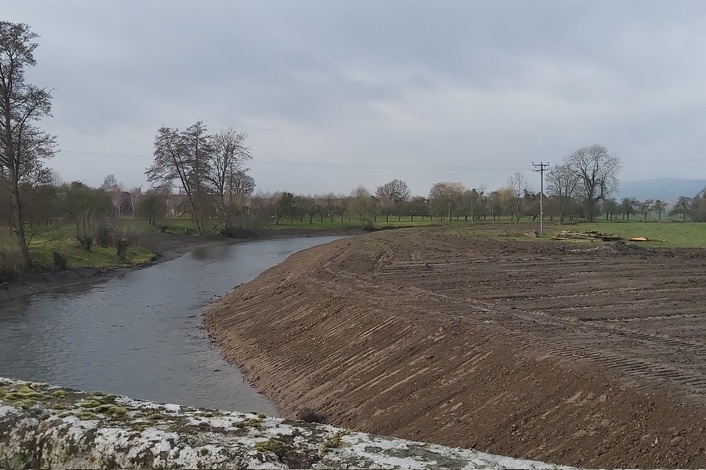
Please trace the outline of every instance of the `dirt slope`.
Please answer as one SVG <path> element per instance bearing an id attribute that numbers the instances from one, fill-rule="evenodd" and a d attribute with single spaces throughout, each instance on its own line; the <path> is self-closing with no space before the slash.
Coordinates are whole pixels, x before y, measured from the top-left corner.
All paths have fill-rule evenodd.
<path id="1" fill-rule="evenodd" d="M 558 244 L 513 242 L 473 237 L 471 232 L 433 228 L 402 230 L 355 237 L 301 252 L 225 297 L 206 313 L 206 325 L 229 359 L 242 366 L 256 386 L 279 404 L 284 415 L 292 417 L 302 405 L 326 413 L 333 424 L 366 431 L 557 463 L 596 467 L 706 467 L 706 352 L 705 343 L 706 318 L 706 256 L 702 250 L 643 251 L 602 249 L 561 252 Z"/>

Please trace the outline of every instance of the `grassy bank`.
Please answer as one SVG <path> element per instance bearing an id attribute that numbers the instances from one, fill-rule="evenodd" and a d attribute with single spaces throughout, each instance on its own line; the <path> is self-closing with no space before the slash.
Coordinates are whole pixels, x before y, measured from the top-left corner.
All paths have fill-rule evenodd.
<path id="1" fill-rule="evenodd" d="M 555 235 L 563 231 L 578 232 L 595 231 L 617 235 L 626 240 L 635 237 L 646 237 L 648 241 L 635 243 L 648 248 L 706 248 L 706 224 L 691 222 L 606 222 L 566 224 L 562 225 L 550 222 L 545 222 L 543 235 L 535 238 L 530 236 L 535 230 L 539 230 L 539 222 L 523 221 L 516 224 L 506 220 L 492 222 L 484 221 L 474 223 L 459 221 L 444 222 L 450 231 L 455 231 L 466 236 L 470 233 L 476 236 L 485 237 L 501 237 L 506 239 L 530 242 L 536 241 L 549 240 Z M 413 224 L 408 223 L 400 223 L 398 227 L 422 227 L 432 225 L 439 225 L 438 221 Z M 386 224 L 376 223 L 375 228 L 384 228 Z M 571 241 L 567 243 L 587 243 L 584 241 Z"/>
<path id="2" fill-rule="evenodd" d="M 539 221 L 527 219 L 515 223 L 508 218 L 503 218 L 496 220 L 468 221 L 462 220 L 443 220 L 426 218 L 422 220 L 418 217 L 412 221 L 407 217 L 400 220 L 396 217 L 392 217 L 386 222 L 382 216 L 372 223 L 372 229 L 424 227 L 435 225 L 443 225 L 465 231 L 470 230 L 478 236 L 491 237 L 501 236 L 511 239 L 528 241 L 549 239 L 553 235 L 564 230 L 581 232 L 589 230 L 615 234 L 627 239 L 640 236 L 647 238 L 648 242 L 641 242 L 641 246 L 656 248 L 660 247 L 671 248 L 689 248 L 706 247 L 706 223 L 669 221 L 662 222 L 652 221 L 599 221 L 592 223 L 581 222 L 561 225 L 554 221 L 544 221 L 544 235 L 536 239 L 527 237 L 525 234 L 539 228 Z M 276 226 L 274 220 L 256 221 L 252 225 L 265 229 L 280 230 L 336 230 L 361 229 L 360 221 L 345 218 L 342 222 L 341 219 L 320 221 L 315 218 L 310 224 L 308 219 L 298 220 L 282 219 Z"/>
<path id="3" fill-rule="evenodd" d="M 149 262 L 154 256 L 153 252 L 140 246 L 135 239 L 135 235 L 151 230 L 139 222 L 135 224 L 127 221 L 116 226 L 116 236 L 126 237 L 129 241 L 124 259 L 117 256 L 117 249 L 114 244 L 102 246 L 95 241 L 90 251 L 84 249 L 76 238 L 75 229 L 72 225 L 64 224 L 55 224 L 29 231 L 32 235 L 29 244 L 29 251 L 35 272 L 43 272 L 55 270 L 54 253 L 58 254 L 66 260 L 66 269 L 85 268 L 101 268 L 139 265 Z M 0 282 L 11 280 L 19 275 L 19 257 L 14 236 L 4 231 L 0 236 Z"/>
<path id="4" fill-rule="evenodd" d="M 559 224 L 552 221 L 544 221 L 544 235 L 538 238 L 530 238 L 525 235 L 539 228 L 539 221 L 523 220 L 516 224 L 508 218 L 472 222 L 463 220 L 415 219 L 391 217 L 387 222 L 384 217 L 379 217 L 372 224 L 373 229 L 425 227 L 432 225 L 443 225 L 466 235 L 470 230 L 474 235 L 484 237 L 503 237 L 507 239 L 529 241 L 550 239 L 552 235 L 564 230 L 575 231 L 595 230 L 618 235 L 626 239 L 639 236 L 646 237 L 649 241 L 640 243 L 641 246 L 656 248 L 693 248 L 706 246 L 706 224 L 687 222 L 600 221 L 595 223 Z M 76 238 L 74 225 L 58 223 L 33 231 L 29 249 L 37 271 L 53 270 L 53 251 L 67 259 L 67 268 L 99 268 L 136 265 L 148 262 L 155 253 L 139 245 L 140 234 L 154 234 L 165 228 L 167 234 L 187 235 L 196 233 L 196 228 L 190 218 L 172 218 L 161 222 L 155 226 L 149 224 L 144 220 L 120 220 L 116 227 L 117 234 L 130 240 L 125 259 L 118 258 L 115 246 L 100 246 L 96 242 L 90 251 L 84 250 Z M 305 220 L 281 219 L 276 225 L 274 219 L 254 220 L 245 220 L 247 228 L 263 231 L 298 231 L 307 232 L 360 230 L 360 221 L 348 218 L 322 221 L 318 219 Z M 18 258 L 14 237 L 9 232 L 3 232 L 0 236 L 0 281 L 10 279 L 17 274 Z M 220 229 L 219 223 L 207 224 L 207 235 L 217 236 Z"/>
<path id="5" fill-rule="evenodd" d="M 614 233 L 628 239 L 634 237 L 645 237 L 650 241 L 640 242 L 640 246 L 655 248 L 661 247 L 678 248 L 701 248 L 706 247 L 706 224 L 691 222 L 668 222 L 664 223 L 650 222 L 624 222 L 607 222 L 588 224 L 581 224 L 575 227 L 581 230 L 593 230 Z"/>

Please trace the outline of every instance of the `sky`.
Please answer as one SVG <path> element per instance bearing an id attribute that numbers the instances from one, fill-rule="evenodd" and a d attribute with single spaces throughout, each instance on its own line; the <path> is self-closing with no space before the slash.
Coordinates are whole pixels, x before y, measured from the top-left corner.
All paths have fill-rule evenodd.
<path id="1" fill-rule="evenodd" d="M 701 154 L 706 136 L 706 1 L 606 0 L 454 0 L 258 1 L 26 0 L 3 4 L 1 20 L 26 23 L 38 34 L 37 65 L 26 72 L 30 83 L 53 90 L 53 116 L 40 124 L 58 138 L 60 152 L 47 163 L 66 181 L 78 180 L 97 187 L 109 173 L 127 188 L 149 189 L 144 172 L 151 163 L 155 133 L 162 126 L 181 129 L 202 120 L 213 133 L 228 127 L 245 133 L 254 158 L 248 166 L 259 191 L 288 191 L 297 194 L 346 194 L 360 184 L 371 190 L 393 179 L 405 180 L 414 195 L 427 195 L 434 182 L 459 181 L 469 188 L 498 189 L 516 172 L 524 172 L 533 187 L 539 190 L 539 174 L 532 172 L 532 162 L 555 164 L 574 151 L 589 144 L 602 144 L 622 160 L 621 180 L 661 178 L 705 178 L 706 158 Z"/>

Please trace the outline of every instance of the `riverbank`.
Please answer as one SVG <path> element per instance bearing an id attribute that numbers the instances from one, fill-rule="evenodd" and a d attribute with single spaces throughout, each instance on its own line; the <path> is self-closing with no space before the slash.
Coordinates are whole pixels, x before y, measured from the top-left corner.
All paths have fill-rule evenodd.
<path id="1" fill-rule="evenodd" d="M 305 237 L 335 235 L 350 235 L 362 233 L 358 230 L 322 230 L 290 229 L 274 230 L 261 229 L 248 231 L 238 238 L 230 238 L 212 235 L 208 236 L 198 236 L 172 233 L 151 232 L 135 234 L 135 244 L 154 253 L 150 262 L 131 265 L 118 264 L 114 266 L 96 268 L 86 267 L 68 269 L 64 271 L 50 271 L 38 273 L 32 273 L 10 282 L 0 283 L 0 301 L 24 295 L 48 291 L 53 289 L 95 282 L 101 282 L 135 269 L 140 269 L 177 258 L 199 247 L 222 244 L 231 244 L 249 242 L 260 240 L 270 240 L 297 237 Z"/>
<path id="2" fill-rule="evenodd" d="M 526 242 L 474 237 L 471 230 L 434 228 L 377 233 L 339 241 L 301 252 L 220 300 L 205 314 L 205 325 L 228 359 L 239 365 L 255 385 L 278 405 L 284 417 L 293 417 L 301 407 L 309 407 L 335 425 L 362 431 L 474 449 L 492 453 L 586 467 L 704 467 L 706 463 L 703 435 L 706 416 L 706 315 L 702 307 L 706 299 L 704 250 L 622 250 L 599 247 L 562 250 L 559 242 Z"/>
<path id="3" fill-rule="evenodd" d="M 29 274 L 12 281 L 0 284 L 0 300 L 47 291 L 51 289 L 107 280 L 130 270 L 139 269 L 176 258 L 198 247 L 216 243 L 228 243 L 227 239 L 216 239 L 166 233 L 144 233 L 138 235 L 135 243 L 153 253 L 151 261 L 144 263 L 129 265 L 122 264 L 105 267 L 90 267 L 72 268 L 62 271 L 51 271 Z"/>

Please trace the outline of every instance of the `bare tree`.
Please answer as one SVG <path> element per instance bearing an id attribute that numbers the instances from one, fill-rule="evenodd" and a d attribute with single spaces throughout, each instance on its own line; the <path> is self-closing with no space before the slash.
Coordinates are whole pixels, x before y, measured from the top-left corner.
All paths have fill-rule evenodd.
<path id="1" fill-rule="evenodd" d="M 690 197 L 680 196 L 674 206 L 670 214 L 675 215 L 680 215 L 682 221 L 685 221 L 687 215 L 690 211 L 693 200 Z"/>
<path id="2" fill-rule="evenodd" d="M 233 212 L 229 208 L 240 203 L 240 195 L 251 194 L 254 189 L 254 180 L 245 173 L 249 170 L 243 166 L 246 162 L 252 159 L 251 151 L 245 144 L 247 134 L 230 129 L 223 129 L 213 137 L 213 157 L 208 178 L 214 189 L 217 196 L 217 205 L 227 228 L 231 222 L 231 216 Z"/>
<path id="3" fill-rule="evenodd" d="M 410 198 L 411 193 L 405 181 L 395 179 L 387 183 L 378 187 L 376 193 L 377 197 L 384 199 L 389 203 L 394 203 L 400 201 L 404 202 Z"/>
<path id="4" fill-rule="evenodd" d="M 132 213 L 132 218 L 135 219 L 136 210 L 141 200 L 143 195 L 141 186 L 131 188 L 129 192 L 130 202 Z"/>
<path id="5" fill-rule="evenodd" d="M 110 174 L 105 177 L 103 182 L 100 188 L 105 191 L 108 192 L 112 191 L 115 188 L 120 186 L 115 177 L 113 174 Z"/>
<path id="6" fill-rule="evenodd" d="M 646 221 L 649 214 L 652 211 L 654 207 L 654 200 L 650 199 L 649 199 L 642 201 L 638 202 L 637 206 L 639 210 L 643 215 L 643 221 Z"/>
<path id="7" fill-rule="evenodd" d="M 213 149 L 212 141 L 203 122 L 200 121 L 181 132 L 174 128 L 161 127 L 158 131 L 155 139 L 154 162 L 146 171 L 148 181 L 159 188 L 171 187 L 174 181 L 179 181 L 188 199 L 197 228 L 198 235 L 204 235 L 204 204 L 206 199 L 208 186 L 207 176 L 210 171 Z"/>
<path id="8" fill-rule="evenodd" d="M 658 221 L 660 221 L 661 223 L 662 215 L 668 206 L 668 202 L 657 199 L 654 204 L 654 210 L 657 212 L 658 216 Z"/>
<path id="9" fill-rule="evenodd" d="M 33 53 L 38 44 L 32 41 L 38 37 L 26 24 L 16 24 L 0 20 L 0 178 L 7 182 L 5 186 L 9 192 L 11 209 L 11 226 L 15 234 L 20 256 L 20 264 L 23 269 L 30 268 L 31 262 L 25 232 L 23 210 L 25 202 L 22 197 L 21 185 L 32 187 L 39 183 L 49 181 L 51 174 L 43 165 L 43 160 L 53 156 L 56 144 L 56 138 L 37 128 L 33 123 L 51 114 L 51 93 L 46 89 L 42 89 L 25 82 L 25 67 L 37 65 Z"/>
<path id="10" fill-rule="evenodd" d="M 346 197 L 342 195 L 336 195 L 333 193 L 329 193 L 321 197 L 320 206 L 321 221 L 323 222 L 323 218 L 324 216 L 328 217 L 330 222 L 333 222 L 335 216 L 343 217 L 344 208 L 342 202 Z"/>
<path id="11" fill-rule="evenodd" d="M 635 214 L 639 202 L 636 198 L 628 197 L 624 197 L 621 201 L 619 208 L 623 215 L 623 219 L 627 218 L 628 222 L 630 219 L 630 215 Z"/>
<path id="12" fill-rule="evenodd" d="M 619 205 L 615 197 L 611 197 L 609 198 L 604 198 L 601 204 L 601 210 L 605 215 L 607 221 L 612 220 L 614 215 L 619 211 Z"/>
<path id="13" fill-rule="evenodd" d="M 245 204 L 247 199 L 254 191 L 256 186 L 255 183 L 254 178 L 248 175 L 243 171 L 239 171 L 234 174 L 229 184 L 232 192 L 231 196 L 236 204 L 241 206 Z"/>
<path id="14" fill-rule="evenodd" d="M 585 205 L 587 221 L 594 222 L 597 203 L 612 192 L 618 184 L 617 174 L 621 167 L 619 158 L 609 153 L 606 147 L 596 144 L 578 149 L 567 158 L 565 163 L 578 178 L 578 193 L 582 198 Z"/>
<path id="15" fill-rule="evenodd" d="M 443 182 L 435 183 L 430 190 L 429 196 L 430 202 L 431 213 L 438 215 L 442 218 L 445 214 L 450 219 L 455 212 L 457 208 L 462 206 L 463 195 L 466 189 L 462 183 L 456 182 L 448 182 Z"/>
<path id="16" fill-rule="evenodd" d="M 464 189 L 463 193 L 458 198 L 452 198 L 452 201 L 458 204 L 454 211 L 456 217 L 463 216 L 465 221 L 468 221 L 470 215 L 471 223 L 473 223 L 486 215 L 486 211 L 488 207 L 487 197 L 484 197 L 485 191 L 485 187 L 481 187 L 478 189 L 474 188 L 468 189 Z"/>
<path id="17" fill-rule="evenodd" d="M 63 185 L 64 183 L 63 179 L 59 172 L 55 170 L 50 170 L 50 174 L 49 183 L 50 184 L 58 188 L 59 187 Z"/>
<path id="18" fill-rule="evenodd" d="M 349 202 L 349 210 L 358 217 L 361 223 L 361 228 L 366 228 L 366 225 L 371 226 L 372 224 L 372 217 L 375 212 L 375 205 L 374 198 L 372 195 L 364 186 L 360 185 L 351 192 Z"/>
<path id="19" fill-rule="evenodd" d="M 63 187 L 60 196 L 60 203 L 68 218 L 75 224 L 77 240 L 86 251 L 91 251 L 94 240 L 99 234 L 104 217 L 110 210 L 111 204 L 109 196 L 102 190 L 91 188 L 80 182 L 75 181 Z"/>
<path id="20" fill-rule="evenodd" d="M 251 196 L 249 200 L 248 210 L 251 217 L 258 219 L 264 219 L 276 216 L 276 208 L 279 194 L 267 193 L 259 191 Z"/>
<path id="21" fill-rule="evenodd" d="M 693 222 L 706 222 L 706 191 L 702 191 L 693 198 L 692 199 L 689 210 L 689 216 Z"/>
<path id="22" fill-rule="evenodd" d="M 483 197 L 486 188 L 482 187 L 479 189 L 474 188 L 464 191 L 463 198 L 463 204 L 465 212 L 465 219 L 467 222 L 469 214 L 471 218 L 471 223 L 474 223 L 476 219 L 480 217 L 484 211 L 486 202 Z"/>
<path id="23" fill-rule="evenodd" d="M 556 165 L 549 170 L 547 174 L 547 189 L 549 194 L 557 196 L 559 204 L 559 211 L 560 223 L 563 223 L 569 207 L 571 200 L 575 196 L 579 179 L 578 177 L 566 163 L 561 165 Z"/>
<path id="24" fill-rule="evenodd" d="M 493 217 L 493 221 L 502 216 L 504 211 L 503 198 L 501 190 L 496 190 L 489 193 L 487 199 L 488 213 Z"/>
<path id="25" fill-rule="evenodd" d="M 507 184 L 512 193 L 514 200 L 514 205 L 515 223 L 519 223 L 519 218 L 522 206 L 522 199 L 527 187 L 527 179 L 524 173 L 520 172 L 515 172 L 508 180 Z"/>
<path id="26" fill-rule="evenodd" d="M 497 195 L 495 200 L 493 202 L 500 206 L 495 210 L 498 215 L 511 215 L 511 221 L 514 220 L 517 201 L 514 191 L 510 187 L 505 186 L 496 191 Z"/>
<path id="27" fill-rule="evenodd" d="M 109 196 L 112 204 L 115 209 L 116 217 L 120 218 L 123 211 L 123 188 L 122 184 L 118 183 L 113 174 L 110 174 L 105 177 L 100 189 L 106 192 Z"/>
<path id="28" fill-rule="evenodd" d="M 388 221 L 391 210 L 396 210 L 399 214 L 402 204 L 409 200 L 411 193 L 405 181 L 395 179 L 387 183 L 378 187 L 376 191 L 376 195 L 380 202 L 381 207 L 386 217 L 386 222 Z"/>
<path id="29" fill-rule="evenodd" d="M 278 225 L 281 218 L 284 217 L 289 216 L 292 222 L 293 221 L 296 199 L 293 194 L 288 192 L 283 192 L 279 197 L 276 208 L 276 218 L 275 225 Z"/>

